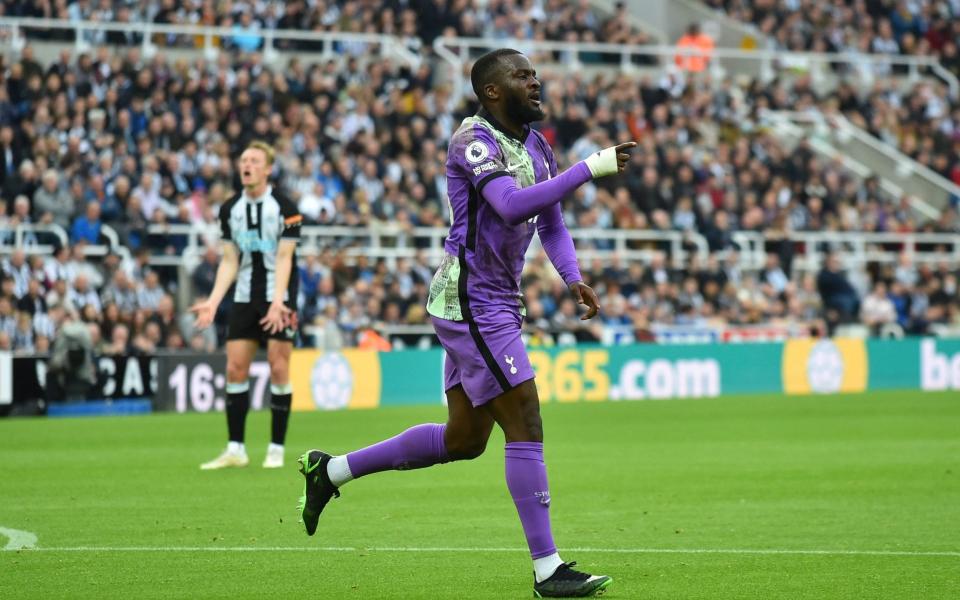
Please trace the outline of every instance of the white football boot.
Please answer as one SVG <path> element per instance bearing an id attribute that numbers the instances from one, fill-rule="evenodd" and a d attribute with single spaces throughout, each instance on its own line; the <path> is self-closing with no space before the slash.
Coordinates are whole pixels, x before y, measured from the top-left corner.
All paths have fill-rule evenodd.
<path id="1" fill-rule="evenodd" d="M 245 467 L 250 463 L 245 450 L 234 448 L 229 446 L 216 458 L 200 465 L 200 470 L 214 470 L 233 467 Z"/>
<path id="2" fill-rule="evenodd" d="M 284 465 L 284 447 L 282 446 L 271 443 L 269 444 L 265 458 L 261 466 L 266 469 L 271 469 L 282 468 Z"/>

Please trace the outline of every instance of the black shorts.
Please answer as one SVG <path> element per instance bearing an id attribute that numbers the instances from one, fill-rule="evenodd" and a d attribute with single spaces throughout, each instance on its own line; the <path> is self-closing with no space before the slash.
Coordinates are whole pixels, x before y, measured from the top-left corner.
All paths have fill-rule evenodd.
<path id="1" fill-rule="evenodd" d="M 297 317 L 295 309 L 293 314 L 294 322 L 291 326 L 274 333 L 267 333 L 260 322 L 267 314 L 270 304 L 264 300 L 260 302 L 240 303 L 234 303 L 230 311 L 228 322 L 227 340 L 247 340 L 258 341 L 262 346 L 267 340 L 272 339 L 282 341 L 293 342 L 296 335 Z"/>

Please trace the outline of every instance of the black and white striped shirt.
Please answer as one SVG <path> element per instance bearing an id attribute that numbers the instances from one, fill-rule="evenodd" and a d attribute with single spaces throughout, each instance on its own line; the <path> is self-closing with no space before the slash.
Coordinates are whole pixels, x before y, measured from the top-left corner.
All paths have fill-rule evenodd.
<path id="1" fill-rule="evenodd" d="M 283 239 L 299 240 L 302 217 L 294 203 L 286 197 L 275 192 L 272 187 L 267 187 L 265 193 L 257 198 L 249 198 L 245 191 L 222 205 L 220 212 L 221 238 L 234 242 L 240 254 L 240 261 L 233 301 L 240 303 L 259 301 L 271 302 L 274 294 L 276 259 L 279 242 Z M 292 267 L 285 299 L 288 303 L 296 300 L 299 280 L 296 269 Z M 296 266 L 296 252 L 292 263 Z"/>

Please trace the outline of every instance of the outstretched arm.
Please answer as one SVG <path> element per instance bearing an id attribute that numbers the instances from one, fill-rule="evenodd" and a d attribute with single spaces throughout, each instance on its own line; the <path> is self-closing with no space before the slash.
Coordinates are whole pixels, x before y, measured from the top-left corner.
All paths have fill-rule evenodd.
<path id="1" fill-rule="evenodd" d="M 591 179 L 590 171 L 585 162 L 580 162 L 556 177 L 522 189 L 517 188 L 515 181 L 505 171 L 503 176 L 490 179 L 482 190 L 483 197 L 494 209 L 501 218 L 511 225 L 517 225 L 536 216 L 549 207 L 556 205 L 566 196 Z"/>
<path id="2" fill-rule="evenodd" d="M 507 171 L 495 173 L 480 182 L 479 189 L 485 199 L 508 224 L 517 225 L 539 214 L 549 207 L 559 203 L 565 196 L 593 178 L 597 178 L 622 172 L 629 157 L 624 151 L 637 145 L 634 141 L 608 148 L 592 155 L 553 178 L 519 190 Z"/>
<path id="3" fill-rule="evenodd" d="M 195 326 L 199 329 L 203 329 L 209 326 L 214 320 L 218 307 L 236 278 L 239 268 L 239 259 L 236 246 L 231 240 L 222 242 L 223 256 L 217 271 L 213 290 L 208 298 L 193 305 L 189 311 L 196 313 Z"/>

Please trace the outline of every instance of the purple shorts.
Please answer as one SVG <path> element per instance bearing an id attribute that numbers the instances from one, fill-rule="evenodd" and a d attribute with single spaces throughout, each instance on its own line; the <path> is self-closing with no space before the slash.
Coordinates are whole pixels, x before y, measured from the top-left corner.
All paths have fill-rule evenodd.
<path id="1" fill-rule="evenodd" d="M 535 376 L 521 338 L 522 317 L 511 310 L 474 310 L 472 321 L 455 321 L 432 317 L 433 325 L 440 342 L 447 354 L 444 370 L 444 391 L 461 384 L 474 407 L 482 405 Z"/>

